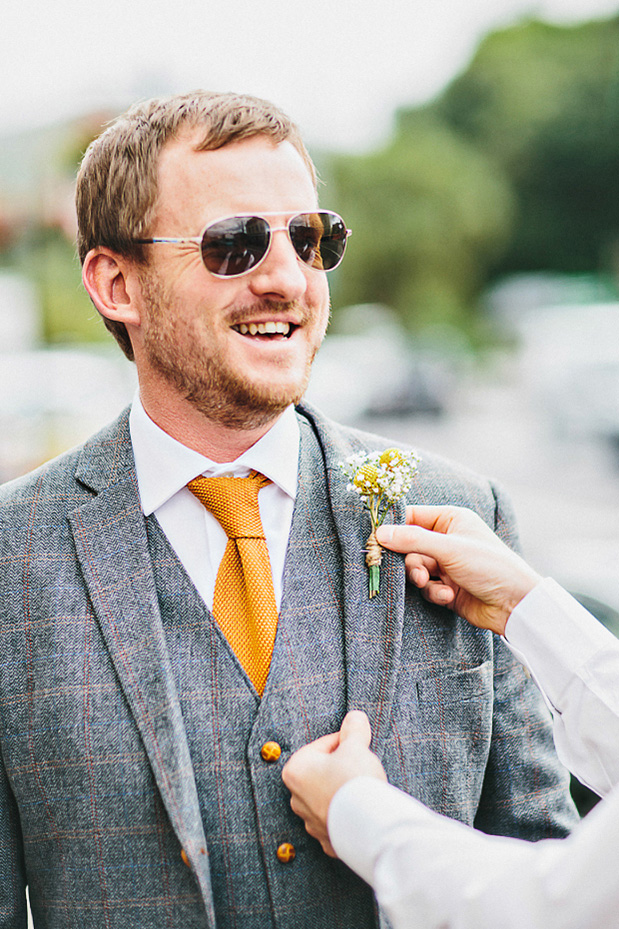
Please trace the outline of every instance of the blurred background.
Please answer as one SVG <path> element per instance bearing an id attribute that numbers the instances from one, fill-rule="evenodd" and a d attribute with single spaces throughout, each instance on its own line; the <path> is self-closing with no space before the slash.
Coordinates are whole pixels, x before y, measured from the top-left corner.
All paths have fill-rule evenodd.
<path id="1" fill-rule="evenodd" d="M 333 324 L 317 362 L 308 397 L 335 417 L 462 461 L 505 484 L 516 506 L 525 553 L 536 566 L 582 597 L 613 630 L 619 626 L 619 0 L 433 0 L 432 4 L 409 0 L 314 0 L 310 8 L 287 0 L 235 1 L 110 0 L 104 5 L 74 0 L 24 0 L 3 10 L 0 44 L 4 88 L 0 100 L 0 479 L 8 480 L 80 441 L 122 409 L 135 391 L 134 371 L 107 334 L 82 290 L 74 244 L 73 179 L 82 152 L 106 122 L 137 98 L 200 87 L 248 92 L 275 100 L 299 123 L 322 175 L 322 203 L 341 212 L 353 230 L 346 261 L 332 277 Z"/>

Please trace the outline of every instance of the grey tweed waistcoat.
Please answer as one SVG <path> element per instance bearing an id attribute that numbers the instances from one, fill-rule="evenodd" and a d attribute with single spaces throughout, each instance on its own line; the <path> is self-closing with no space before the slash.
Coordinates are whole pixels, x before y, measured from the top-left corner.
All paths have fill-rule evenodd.
<path id="1" fill-rule="evenodd" d="M 329 505 L 320 448 L 309 425 L 302 418 L 299 485 L 286 561 L 283 598 L 269 678 L 261 701 L 231 649 L 153 517 L 148 520 L 147 532 L 164 632 L 182 712 L 210 860 L 213 899 L 218 929 L 257 929 L 303 927 L 314 929 L 369 929 L 378 925 L 370 889 L 342 864 L 326 857 L 289 808 L 289 796 L 281 781 L 281 768 L 292 750 L 291 739 L 306 741 L 338 728 L 346 706 L 340 551 Z M 276 741 L 282 746 L 282 756 L 276 764 L 263 761 L 259 750 L 266 741 Z M 276 850 L 283 841 L 293 843 L 297 857 L 284 865 L 277 859 Z"/>

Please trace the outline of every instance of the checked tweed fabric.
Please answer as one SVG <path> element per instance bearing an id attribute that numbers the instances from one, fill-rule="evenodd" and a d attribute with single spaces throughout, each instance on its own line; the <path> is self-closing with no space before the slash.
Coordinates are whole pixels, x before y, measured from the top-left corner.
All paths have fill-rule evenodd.
<path id="1" fill-rule="evenodd" d="M 271 481 L 253 470 L 248 478 L 221 477 L 211 478 L 198 477 L 186 485 L 206 508 L 210 510 L 228 535 L 228 541 L 217 575 L 214 594 L 213 615 L 259 694 L 262 696 L 268 675 L 277 627 L 278 615 L 273 586 L 270 559 L 259 511 L 258 492 Z"/>

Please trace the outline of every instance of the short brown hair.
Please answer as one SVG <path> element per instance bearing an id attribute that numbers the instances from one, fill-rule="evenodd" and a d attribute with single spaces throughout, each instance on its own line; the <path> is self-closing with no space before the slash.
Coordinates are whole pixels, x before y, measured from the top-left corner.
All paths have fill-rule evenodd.
<path id="1" fill-rule="evenodd" d="M 265 100 L 245 95 L 197 91 L 192 93 L 152 99 L 135 105 L 112 122 L 104 132 L 90 144 L 84 156 L 77 179 L 76 204 L 78 227 L 77 240 L 78 252 L 81 263 L 90 250 L 99 246 L 105 246 L 140 263 L 144 262 L 144 250 L 134 239 L 147 236 L 157 200 L 157 172 L 159 155 L 165 143 L 186 127 L 203 129 L 203 137 L 196 147 L 198 151 L 216 150 L 228 144 L 259 135 L 266 135 L 276 143 L 288 140 L 302 156 L 315 186 L 317 182 L 315 168 L 295 124 L 279 109 Z M 133 358 L 131 344 L 124 324 L 104 318 L 104 322 L 128 357 Z"/>

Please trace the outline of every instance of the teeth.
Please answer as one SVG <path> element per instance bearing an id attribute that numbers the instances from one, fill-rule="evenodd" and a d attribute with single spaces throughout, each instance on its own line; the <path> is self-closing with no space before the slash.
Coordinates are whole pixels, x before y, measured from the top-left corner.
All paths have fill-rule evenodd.
<path id="1" fill-rule="evenodd" d="M 275 322 L 276 332 L 285 335 L 289 335 L 291 327 L 289 323 L 283 322 Z"/>
<path id="2" fill-rule="evenodd" d="M 246 335 L 248 334 L 254 336 L 258 334 L 279 334 L 287 336 L 290 331 L 290 324 L 282 321 L 271 321 L 264 323 L 258 323 L 240 324 L 237 328 L 240 333 Z"/>

